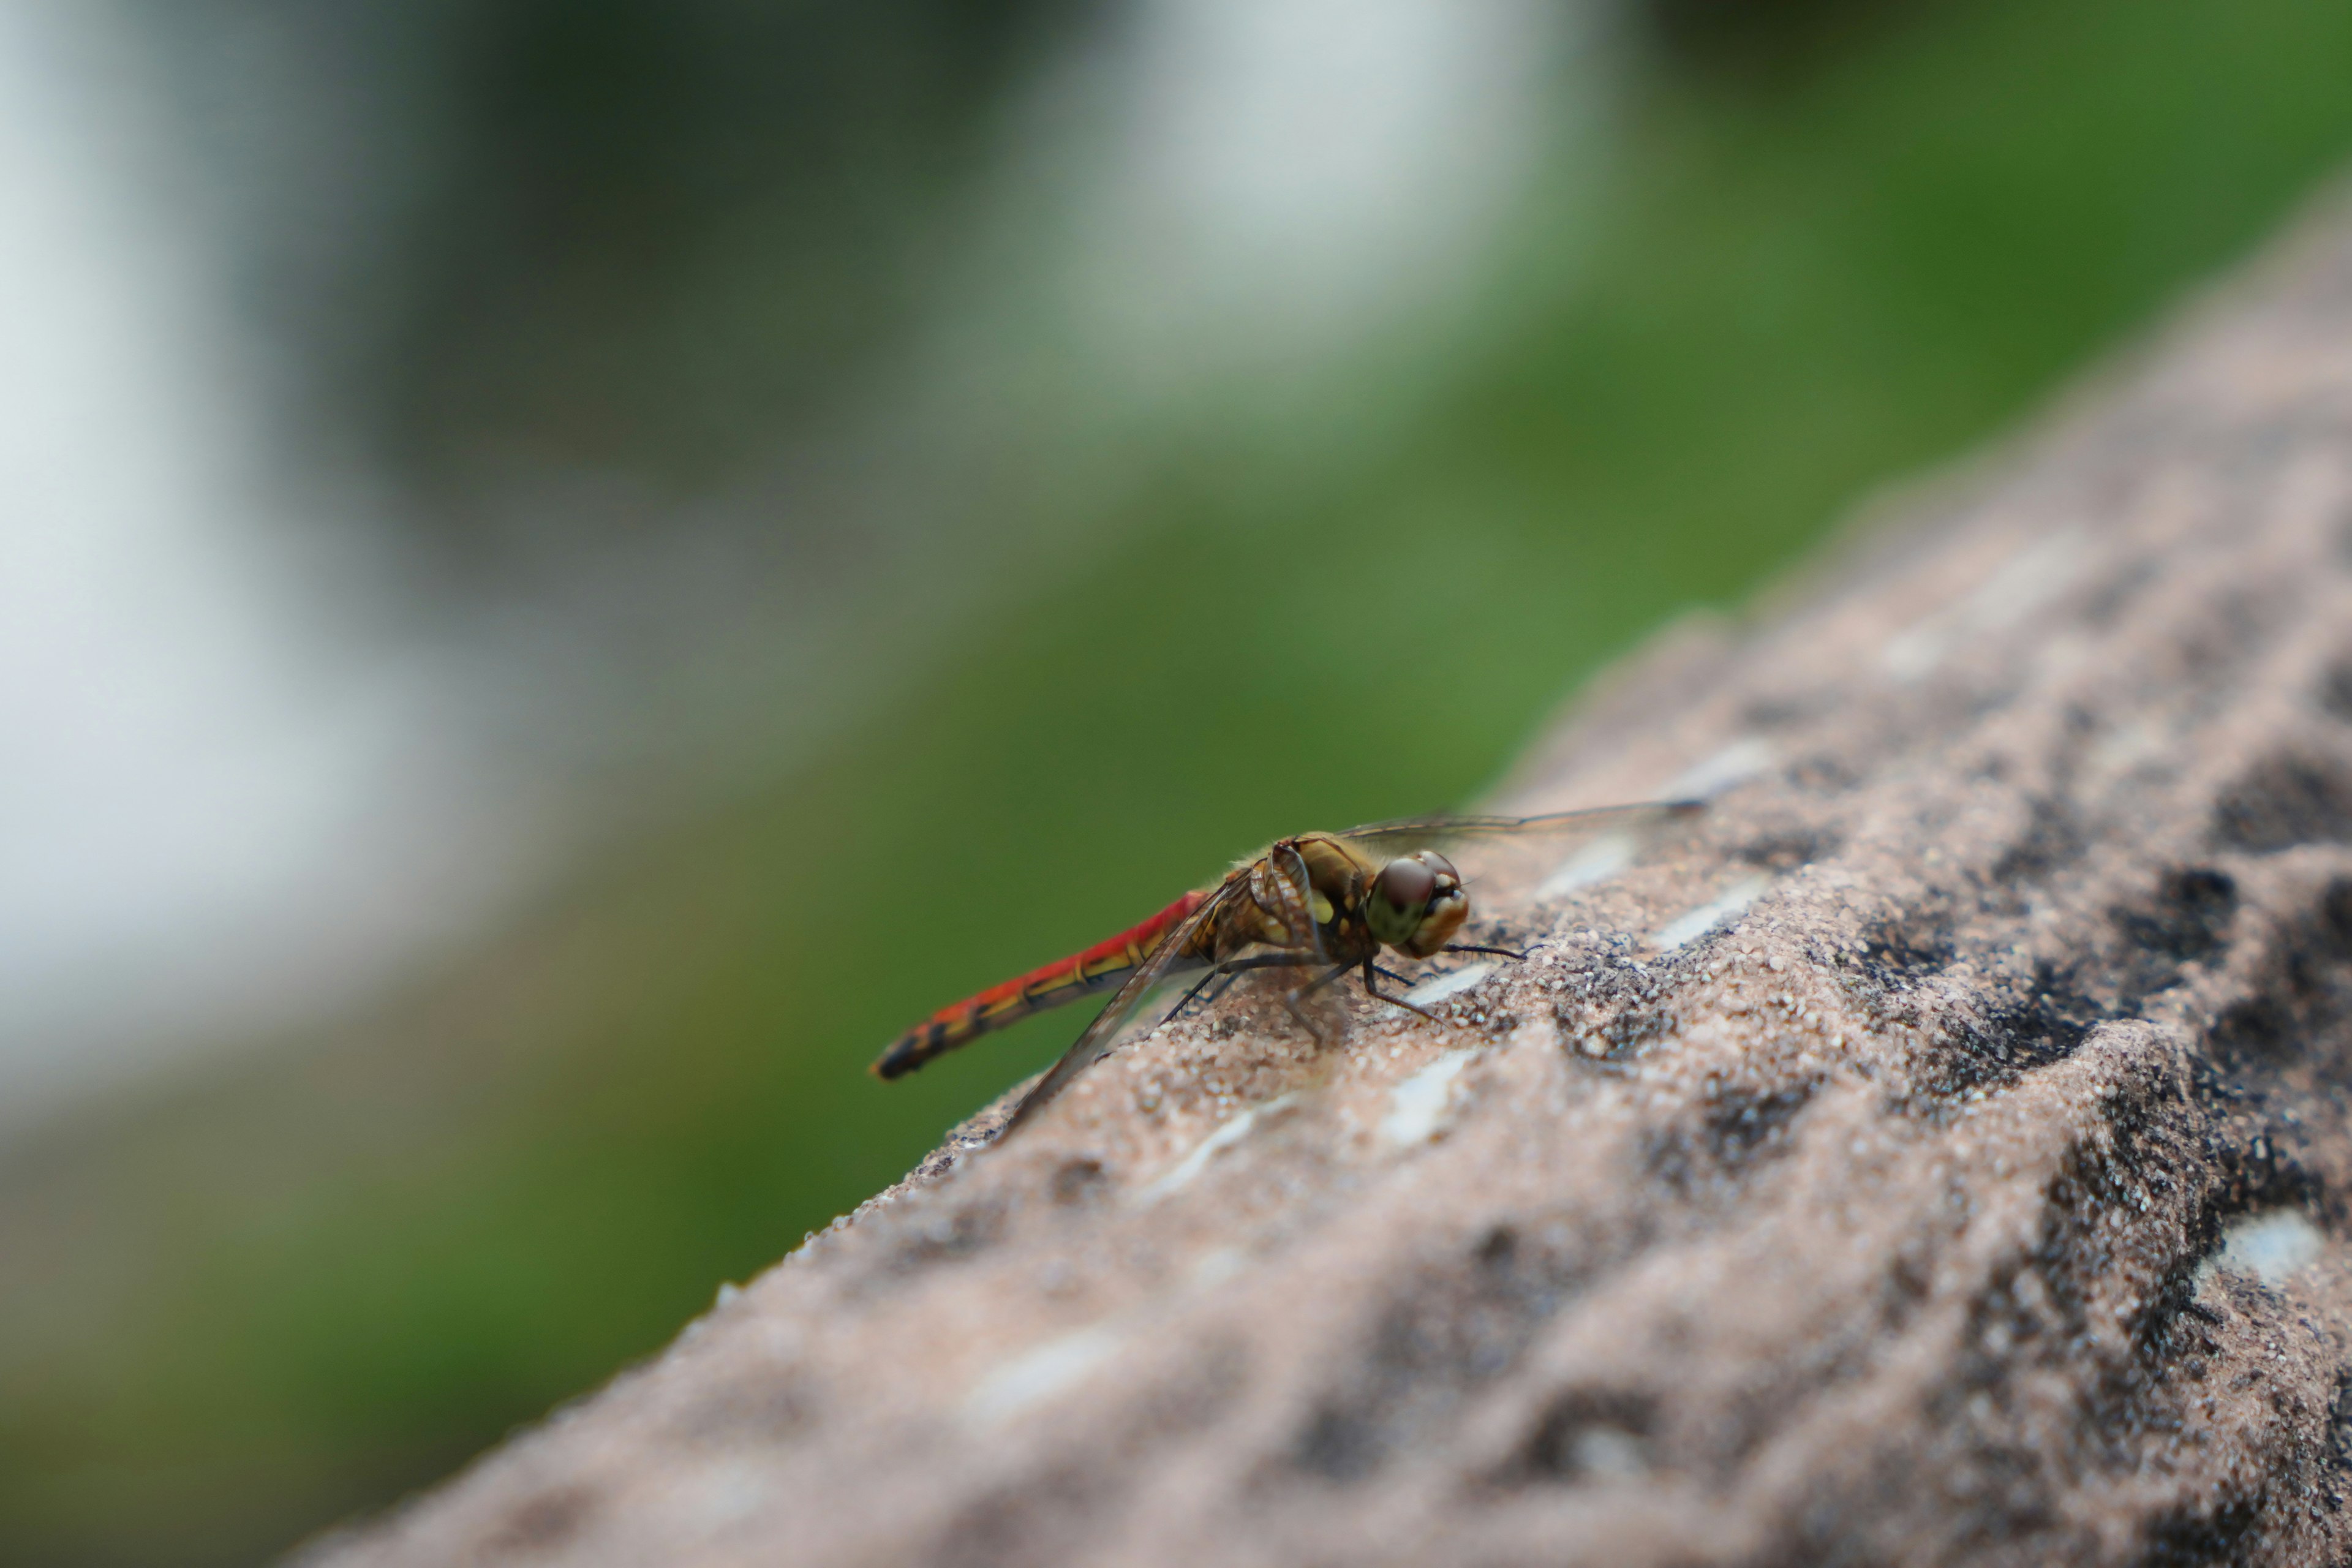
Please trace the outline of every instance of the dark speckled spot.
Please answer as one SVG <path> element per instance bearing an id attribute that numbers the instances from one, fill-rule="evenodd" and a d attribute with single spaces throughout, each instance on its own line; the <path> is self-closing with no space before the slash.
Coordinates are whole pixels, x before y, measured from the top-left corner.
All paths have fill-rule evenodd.
<path id="1" fill-rule="evenodd" d="M 490 1532 L 489 1544 L 499 1552 L 537 1554 L 555 1551 L 577 1536 L 594 1510 L 594 1495 L 583 1487 L 562 1487 L 534 1494 L 515 1506 Z"/>
<path id="2" fill-rule="evenodd" d="M 2307 843 L 2352 841 L 2352 775 L 2337 762 L 2303 753 L 2284 752 L 2267 757 L 2247 772 L 2227 791 L 2215 810 L 2214 837 L 2227 847 L 2263 854 Z"/>

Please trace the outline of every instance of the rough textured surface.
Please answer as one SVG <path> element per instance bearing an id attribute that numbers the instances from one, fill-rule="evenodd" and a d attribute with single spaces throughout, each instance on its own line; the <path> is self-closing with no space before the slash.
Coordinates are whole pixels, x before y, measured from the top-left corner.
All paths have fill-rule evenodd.
<path id="1" fill-rule="evenodd" d="M 1696 766 L 1723 787 L 1702 822 L 1619 877 L 1505 918 L 1550 946 L 1446 1005 L 1444 1027 L 1359 1010 L 1344 1047 L 1317 1053 L 1244 994 L 1107 1060 L 1019 1140 L 990 1151 L 968 1134 L 697 1323 L 669 1352 L 385 1521 L 314 1548 L 337 1568 L 494 1561 L 577 1563 L 2324 1563 L 2352 1549 L 2352 225 L 2331 221 L 1973 479 L 1944 484 L 1743 633 L 1686 628 L 1622 674 L 1530 762 L 1507 805 L 1530 808 L 1654 795 Z"/>

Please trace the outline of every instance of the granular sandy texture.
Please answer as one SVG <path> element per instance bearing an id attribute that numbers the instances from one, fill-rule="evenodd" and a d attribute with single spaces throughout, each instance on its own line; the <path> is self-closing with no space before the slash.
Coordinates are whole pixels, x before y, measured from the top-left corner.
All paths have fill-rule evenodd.
<path id="1" fill-rule="evenodd" d="M 446 1564 L 2323 1563 L 2352 1551 L 2352 226 L 2334 220 L 1977 476 L 1920 497 L 1745 633 L 1688 628 L 1622 672 L 1529 763 L 1506 805 L 1529 809 L 1657 795 L 1693 769 L 1721 791 L 1705 817 L 1619 876 L 1487 925 L 1549 943 L 1444 1006 L 1443 1027 L 1357 1007 L 1342 1045 L 1321 1051 L 1245 994 L 1105 1061 L 1016 1141 L 986 1148 L 987 1120 L 692 1326 L 669 1352 L 384 1521 L 312 1548 L 334 1565 Z"/>

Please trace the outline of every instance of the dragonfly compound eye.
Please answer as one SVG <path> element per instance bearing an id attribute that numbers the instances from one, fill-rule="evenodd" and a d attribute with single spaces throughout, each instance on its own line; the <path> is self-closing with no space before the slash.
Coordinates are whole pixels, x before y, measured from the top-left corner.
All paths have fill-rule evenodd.
<path id="1" fill-rule="evenodd" d="M 1391 944 L 1412 956 L 1426 958 L 1442 950 L 1468 918 L 1469 903 L 1458 873 L 1449 860 L 1431 850 L 1414 856 L 1431 879 L 1431 891 L 1426 903 L 1403 941 Z"/>
<path id="2" fill-rule="evenodd" d="M 1392 860 L 1381 869 L 1363 904 L 1364 921 L 1375 939 L 1385 945 L 1402 949 L 1411 941 L 1437 887 L 1437 878 L 1418 858 Z"/>
<path id="3" fill-rule="evenodd" d="M 1417 858 L 1391 860 L 1379 874 L 1378 893 L 1381 900 L 1397 911 L 1417 915 L 1436 890 L 1436 877 L 1431 868 Z"/>

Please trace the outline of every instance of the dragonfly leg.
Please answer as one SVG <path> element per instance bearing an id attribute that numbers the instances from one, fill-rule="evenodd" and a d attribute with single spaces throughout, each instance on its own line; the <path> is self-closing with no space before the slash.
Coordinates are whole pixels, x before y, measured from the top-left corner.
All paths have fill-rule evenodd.
<path id="1" fill-rule="evenodd" d="M 1205 989 L 1215 984 L 1206 1000 L 1212 1005 L 1243 972 L 1255 969 L 1307 967 L 1318 963 L 1318 959 L 1282 953 L 1268 953 L 1225 961 L 1214 966 L 1186 994 L 1169 1016 L 1171 1019 Z"/>
<path id="2" fill-rule="evenodd" d="M 1409 987 L 1412 983 L 1408 977 L 1373 963 L 1370 967 L 1373 972 L 1380 975 Z"/>
<path id="3" fill-rule="evenodd" d="M 1168 1016 L 1171 1022 L 1181 1016 L 1183 1012 L 1212 983 L 1219 978 L 1218 973 L 1213 970 L 1189 989 Z M 1216 999 L 1213 995 L 1211 1003 Z"/>
<path id="4" fill-rule="evenodd" d="M 1214 976 L 1216 983 L 1207 997 L 1207 1002 L 1213 1005 L 1227 993 L 1239 977 L 1237 973 L 1226 972 Z"/>
<path id="5" fill-rule="evenodd" d="M 1376 970 L 1381 973 L 1386 973 L 1368 959 L 1362 965 L 1363 983 L 1368 994 L 1384 1002 L 1399 1006 L 1433 1023 L 1439 1022 L 1435 1016 L 1420 1006 L 1402 997 L 1391 995 L 1379 990 L 1376 982 Z"/>
<path id="6" fill-rule="evenodd" d="M 1351 963 L 1340 963 L 1307 984 L 1286 994 L 1283 1003 L 1297 1022 L 1319 1044 L 1325 1040 L 1324 1033 L 1298 1004 L 1348 973 L 1355 966 Z M 1311 963 L 1318 961 L 1307 959 L 1303 963 Z"/>
<path id="7" fill-rule="evenodd" d="M 1529 957 L 1531 952 L 1496 947 L 1465 944 L 1449 944 L 1441 951 L 1452 952 L 1466 952 L 1490 954 L 1522 961 Z"/>

